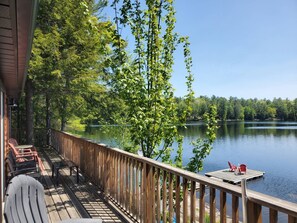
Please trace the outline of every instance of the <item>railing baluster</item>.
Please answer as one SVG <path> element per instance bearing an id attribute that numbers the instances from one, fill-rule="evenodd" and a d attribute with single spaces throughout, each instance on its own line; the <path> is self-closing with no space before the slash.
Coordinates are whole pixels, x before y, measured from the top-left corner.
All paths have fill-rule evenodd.
<path id="1" fill-rule="evenodd" d="M 176 175 L 176 186 L 175 190 L 176 196 L 176 211 L 175 209 L 176 215 L 176 222 L 179 223 L 180 223 L 180 201 L 181 203 L 180 194 L 181 187 L 180 184 L 180 176 Z"/>
<path id="2" fill-rule="evenodd" d="M 133 167 L 131 159 L 129 159 L 129 167 L 128 165 L 129 171 L 129 212 L 132 213 L 133 213 L 133 209 L 131 208 L 133 207 L 132 196 L 134 195 L 133 191 L 134 193 L 133 188 Z"/>
<path id="3" fill-rule="evenodd" d="M 157 171 L 156 176 L 157 183 L 156 181 L 157 185 L 157 202 L 156 200 L 157 204 L 156 209 L 157 214 L 156 218 L 157 216 L 157 222 L 160 222 L 161 220 L 161 211 L 160 213 L 161 209 L 160 211 L 161 198 L 160 185 L 161 181 L 160 183 L 160 170 L 158 167 Z"/>
<path id="4" fill-rule="evenodd" d="M 233 195 L 232 196 L 232 223 L 238 223 L 239 221 L 239 198 L 237 196 Z"/>
<path id="5" fill-rule="evenodd" d="M 117 202 L 119 203 L 119 187 L 120 189 L 119 180 L 120 177 L 119 172 L 119 156 L 117 153 L 115 156 L 115 171 L 116 189 L 115 187 L 116 191 L 116 197 L 115 197 Z"/>
<path id="6" fill-rule="evenodd" d="M 288 218 L 288 223 L 297 223 L 297 218 L 289 215 Z"/>
<path id="7" fill-rule="evenodd" d="M 129 159 L 130 158 L 126 157 L 125 162 L 125 205 L 126 211 L 129 211 L 129 202 L 130 204 L 129 200 L 130 196 L 129 187 Z"/>
<path id="8" fill-rule="evenodd" d="M 162 192 L 163 198 L 162 196 L 163 203 L 162 208 L 163 218 L 163 222 L 167 222 L 166 216 L 167 204 L 166 206 L 167 200 L 167 173 L 164 169 L 163 174 L 162 190 Z"/>
<path id="9" fill-rule="evenodd" d="M 195 222 L 196 208 L 196 183 L 195 181 L 191 181 L 191 209 L 190 222 L 193 223 Z"/>
<path id="10" fill-rule="evenodd" d="M 169 223 L 172 223 L 173 217 L 173 174 L 171 173 L 169 173 Z"/>
<path id="11" fill-rule="evenodd" d="M 262 206 L 258 204 L 251 202 L 253 201 L 248 200 L 248 222 L 250 222 L 261 223 L 262 221 Z"/>
<path id="12" fill-rule="evenodd" d="M 140 222 L 144 222 L 144 205 L 143 207 L 144 200 L 143 202 L 144 198 L 143 194 L 144 188 L 144 182 L 145 184 L 143 177 L 143 163 L 139 163 L 140 167 L 140 208 L 139 206 L 140 210 L 139 208 L 140 212 Z"/>
<path id="13" fill-rule="evenodd" d="M 102 182 L 102 186 L 104 192 L 106 188 L 106 172 L 107 174 L 106 169 L 106 160 L 105 153 L 105 149 L 103 149 L 102 154 L 102 161 L 105 161 L 103 162 L 102 163 L 102 180 L 103 178 Z"/>
<path id="14" fill-rule="evenodd" d="M 135 204 L 136 208 L 136 219 L 139 219 L 140 218 L 139 211 L 140 213 L 139 209 L 140 208 L 139 205 L 140 207 L 139 199 L 140 201 L 139 190 L 140 185 L 139 172 L 139 163 L 140 162 L 136 161 L 136 193 L 135 197 L 136 195 L 136 200 Z"/>
<path id="15" fill-rule="evenodd" d="M 200 183 L 199 194 L 200 201 L 198 202 L 200 203 L 199 206 L 199 222 L 205 222 L 205 185 L 204 185 Z"/>
<path id="16" fill-rule="evenodd" d="M 269 211 L 269 219 L 270 223 L 277 223 L 278 221 L 278 212 L 275 210 L 270 208 Z"/>
<path id="17" fill-rule="evenodd" d="M 188 180 L 185 178 L 183 178 L 183 222 L 188 222 Z"/>
<path id="18" fill-rule="evenodd" d="M 220 223 L 226 223 L 226 192 L 222 191 L 220 191 Z"/>
<path id="19" fill-rule="evenodd" d="M 100 177 L 99 182 L 101 188 L 103 187 L 103 183 L 102 168 L 103 164 L 102 159 L 102 149 L 100 146 L 99 155 L 98 153 L 99 157 L 99 163 L 98 161 L 99 165 L 99 179 Z"/>
<path id="20" fill-rule="evenodd" d="M 144 163 L 142 163 L 142 203 L 141 201 L 142 205 L 142 212 L 143 222 L 145 222 L 147 213 L 146 210 L 146 187 L 147 183 L 146 176 L 146 164 Z"/>
<path id="21" fill-rule="evenodd" d="M 145 164 L 146 168 L 146 200 L 145 198 L 146 204 L 146 221 L 144 222 L 152 222 L 153 220 L 153 215 L 152 217 L 153 212 L 152 208 L 153 204 L 153 198 L 152 187 L 153 171 L 153 167 L 147 164 Z"/>
<path id="22" fill-rule="evenodd" d="M 132 183 L 132 189 L 133 187 L 132 192 L 133 190 L 132 195 L 132 215 L 136 218 L 137 218 L 136 205 L 136 171 L 137 173 L 136 164 L 136 160 L 133 159 L 132 162 L 132 172 L 133 176 Z"/>
<path id="23" fill-rule="evenodd" d="M 216 221 L 216 199 L 215 201 L 216 196 L 216 192 L 215 188 L 210 188 L 210 223 L 215 223 Z"/>
<path id="24" fill-rule="evenodd" d="M 113 154 L 114 170 L 114 187 L 113 185 L 114 189 L 114 199 L 117 200 L 118 182 L 118 176 L 117 161 L 117 154 L 115 153 Z"/>
<path id="25" fill-rule="evenodd" d="M 112 193 L 112 187 L 111 183 L 112 184 L 111 182 L 112 178 L 111 180 L 112 176 L 112 164 L 111 155 L 110 151 L 107 151 L 107 164 L 108 162 L 107 168 L 108 172 L 107 177 L 108 175 L 107 180 L 107 186 L 108 184 L 107 189 L 108 187 L 107 195 L 111 195 Z"/>
<path id="26" fill-rule="evenodd" d="M 248 222 L 256 222 L 254 214 L 254 208 L 253 204 L 249 199 L 247 202 L 247 206 Z"/>
<path id="27" fill-rule="evenodd" d="M 123 162 L 122 164 L 123 160 L 123 156 L 121 155 L 119 155 L 119 203 L 122 207 L 123 203 Z"/>
<path id="28" fill-rule="evenodd" d="M 155 184 L 156 168 L 154 167 L 153 166 L 151 172 L 150 176 L 151 180 L 151 186 L 150 188 L 151 192 L 150 199 L 151 203 L 150 201 L 151 209 L 152 209 L 151 212 L 152 213 L 151 222 L 155 221 L 156 212 L 155 207 L 155 198 L 156 194 L 155 189 Z"/>
<path id="29" fill-rule="evenodd" d="M 254 208 L 256 223 L 262 223 L 262 206 L 258 204 L 255 204 L 254 202 Z"/>

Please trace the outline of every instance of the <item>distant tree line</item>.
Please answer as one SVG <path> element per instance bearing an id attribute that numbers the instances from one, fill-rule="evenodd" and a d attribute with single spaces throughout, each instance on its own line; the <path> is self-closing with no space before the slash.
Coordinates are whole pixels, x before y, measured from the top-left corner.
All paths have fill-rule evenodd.
<path id="1" fill-rule="evenodd" d="M 297 121 L 297 98 L 293 100 L 277 98 L 272 99 L 274 100 L 262 99 L 246 99 L 233 97 L 227 98 L 214 96 L 210 97 L 205 96 L 201 96 L 192 101 L 192 111 L 187 120 L 200 120 L 205 112 L 208 111 L 211 105 L 216 105 L 219 120 L 274 120 L 293 121 Z M 177 103 L 178 105 L 179 111 L 181 114 L 185 105 L 184 101 L 180 98 L 176 98 Z"/>

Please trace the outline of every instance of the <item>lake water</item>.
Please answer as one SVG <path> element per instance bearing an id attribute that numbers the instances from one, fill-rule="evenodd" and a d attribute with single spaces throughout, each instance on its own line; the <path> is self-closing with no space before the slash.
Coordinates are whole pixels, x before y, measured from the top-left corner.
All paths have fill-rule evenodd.
<path id="1" fill-rule="evenodd" d="M 286 200 L 297 203 L 297 122 L 228 122 L 225 124 L 221 124 L 218 130 L 217 138 L 214 144 L 214 148 L 204 162 L 204 168 L 201 173 L 223 169 L 228 167 L 227 161 L 230 161 L 236 165 L 242 163 L 246 164 L 248 168 L 266 172 L 263 178 L 256 179 L 247 183 L 248 188 Z M 205 131 L 205 126 L 201 123 L 198 122 L 189 124 L 185 130 L 181 130 L 181 134 L 184 135 L 184 164 L 186 164 L 192 155 L 192 150 L 191 141 L 195 140 L 198 136 L 202 136 Z M 103 133 L 100 127 L 93 127 L 91 132 L 85 135 L 84 137 L 92 139 L 98 142 L 108 144 L 112 146 L 116 146 L 116 141 L 111 139 L 116 137 L 114 134 L 118 131 L 113 131 L 113 136 Z M 119 127 L 114 126 L 115 129 Z"/>

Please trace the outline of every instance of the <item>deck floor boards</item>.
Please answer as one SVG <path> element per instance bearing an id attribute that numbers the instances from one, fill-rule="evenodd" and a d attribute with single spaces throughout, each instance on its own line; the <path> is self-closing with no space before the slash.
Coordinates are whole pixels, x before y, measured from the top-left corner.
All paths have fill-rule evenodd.
<path id="1" fill-rule="evenodd" d="M 55 186 L 51 178 L 51 169 L 49 163 L 42 157 L 43 164 L 45 168 L 46 172 L 45 170 L 42 181 L 44 184 L 46 197 L 45 195 L 46 207 L 47 205 L 50 221 L 51 222 L 55 222 L 71 218 L 80 218 L 81 216 L 72 203 L 68 195 L 64 190 L 62 186 L 56 187 Z"/>
<path id="2" fill-rule="evenodd" d="M 81 173 L 79 174 L 80 180 L 79 184 L 76 183 L 76 175 L 69 176 L 70 173 L 69 168 L 61 168 L 60 173 L 59 187 L 55 185 L 51 176 L 51 160 L 57 160 L 57 154 L 53 149 L 46 148 L 40 149 L 40 153 L 45 169 L 41 181 L 45 188 L 45 199 L 49 217 L 49 222 L 52 223 L 58 222 L 62 220 L 73 218 L 99 218 L 103 220 L 103 222 L 126 222 L 124 218 L 103 198 L 102 193 L 99 188 L 98 188 L 87 180 Z"/>
<path id="3" fill-rule="evenodd" d="M 216 178 L 214 179 L 219 179 L 225 182 L 228 182 L 234 184 L 238 184 L 240 183 L 242 179 L 246 179 L 247 181 L 262 177 L 264 176 L 265 172 L 249 169 L 247 169 L 247 171 L 245 174 L 235 175 L 234 172 L 230 172 L 229 169 L 225 169 L 221 170 L 205 173 L 206 176 Z"/>

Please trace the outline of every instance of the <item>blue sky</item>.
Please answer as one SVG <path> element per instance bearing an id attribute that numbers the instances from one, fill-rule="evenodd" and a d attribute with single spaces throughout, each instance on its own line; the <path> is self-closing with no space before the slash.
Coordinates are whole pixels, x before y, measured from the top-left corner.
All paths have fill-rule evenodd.
<path id="1" fill-rule="evenodd" d="M 271 99 L 277 97 L 293 99 L 297 98 L 297 0 L 175 0 L 177 15 L 176 31 L 182 35 L 188 35 L 190 39 L 193 62 L 193 72 L 195 77 L 194 90 L 197 97 L 201 95 L 246 98 Z M 185 72 L 181 48 L 176 53 L 172 83 L 175 89 L 175 96 L 183 96 L 186 92 L 184 76 Z M 110 10 L 106 10 L 107 16 L 113 16 Z"/>

